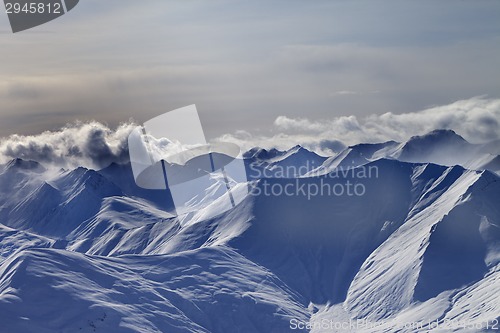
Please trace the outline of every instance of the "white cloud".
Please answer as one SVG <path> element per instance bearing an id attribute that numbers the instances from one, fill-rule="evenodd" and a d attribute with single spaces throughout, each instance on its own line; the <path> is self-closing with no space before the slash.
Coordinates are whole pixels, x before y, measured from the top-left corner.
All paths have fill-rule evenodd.
<path id="1" fill-rule="evenodd" d="M 279 116 L 274 123 L 275 131 L 280 133 L 272 136 L 251 136 L 246 131 L 244 135 L 238 133 L 222 136 L 219 140 L 227 140 L 238 144 L 246 149 L 255 146 L 268 148 L 273 146 L 283 149 L 299 144 L 312 149 L 320 150 L 324 147 L 332 146 L 341 147 L 338 142 L 351 145 L 363 142 L 367 143 L 382 142 L 391 140 L 404 141 L 415 135 L 421 135 L 436 129 L 452 129 L 469 141 L 475 143 L 487 142 L 500 139 L 500 99 L 490 99 L 483 97 L 475 97 L 470 99 L 458 101 L 448 105 L 432 107 L 421 111 L 402 114 L 386 113 L 379 115 L 370 115 L 365 117 L 345 116 L 319 121 L 312 121 L 305 118 L 292 118 L 285 116 Z"/>

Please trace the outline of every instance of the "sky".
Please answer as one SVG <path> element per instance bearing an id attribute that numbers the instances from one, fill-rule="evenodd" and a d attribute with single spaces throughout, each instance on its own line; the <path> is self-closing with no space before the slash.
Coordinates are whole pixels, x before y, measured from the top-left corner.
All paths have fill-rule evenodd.
<path id="1" fill-rule="evenodd" d="M 282 127 L 286 120 L 314 124 L 328 124 L 351 117 L 364 123 L 382 119 L 384 114 L 396 116 L 442 107 L 453 113 L 458 100 L 495 104 L 500 95 L 500 1 L 316 1 L 296 0 L 254 1 L 190 0 L 182 1 L 82 0 L 72 11 L 58 19 L 28 31 L 12 34 L 5 13 L 0 15 L 0 137 L 35 134 L 48 130 L 56 131 L 67 123 L 94 120 L 112 128 L 131 120 L 141 123 L 164 112 L 196 103 L 207 137 L 218 137 L 227 133 L 244 140 L 246 133 L 263 136 L 291 129 Z M 494 119 L 499 113 L 489 111 Z"/>

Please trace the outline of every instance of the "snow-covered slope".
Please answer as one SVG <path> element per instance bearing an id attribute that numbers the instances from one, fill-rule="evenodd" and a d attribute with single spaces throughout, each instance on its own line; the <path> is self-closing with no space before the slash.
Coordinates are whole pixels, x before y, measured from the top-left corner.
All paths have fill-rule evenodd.
<path id="1" fill-rule="evenodd" d="M 332 163 L 315 176 L 285 177 L 262 177 L 242 185 L 253 190 L 236 208 L 217 214 L 220 205 L 216 202 L 193 214 L 174 218 L 169 212 L 168 192 L 142 190 L 133 184 L 129 166 L 114 165 L 99 171 L 78 168 L 74 170 L 47 170 L 35 162 L 15 160 L 0 169 L 0 332 L 290 332 L 294 323 L 310 324 L 304 331 L 332 332 L 319 324 L 362 320 L 379 326 L 358 326 L 353 332 L 416 332 L 414 328 L 403 327 L 405 323 L 437 321 L 440 330 L 420 330 L 447 332 L 446 323 L 494 324 L 500 315 L 500 188 L 500 178 L 492 172 L 470 170 L 464 167 L 400 161 L 405 145 L 391 142 L 386 144 L 351 146 L 345 153 L 327 160 L 297 147 L 288 152 L 255 150 L 244 158 L 248 161 L 260 161 L 266 169 L 277 165 L 297 167 L 320 161 Z M 349 161 L 349 168 L 338 167 Z"/>
<path id="2" fill-rule="evenodd" d="M 382 158 L 386 158 L 395 154 L 396 150 L 400 147 L 399 143 L 392 141 L 375 144 L 360 144 L 353 146 L 347 148 L 338 154 L 329 158 L 320 166 L 310 171 L 306 176 L 317 176 L 326 174 L 336 169 L 347 169 L 357 167 Z"/>
<path id="3" fill-rule="evenodd" d="M 225 246 L 172 255 L 111 258 L 93 256 L 89 257 L 76 252 L 47 249 L 26 250 L 13 256 L 2 265 L 0 272 L 0 318 L 2 322 L 2 332 L 48 333 L 53 332 L 261 332 L 288 332 L 289 318 L 300 318 L 307 321 L 308 312 L 297 299 L 299 297 L 269 271 L 253 263 Z"/>

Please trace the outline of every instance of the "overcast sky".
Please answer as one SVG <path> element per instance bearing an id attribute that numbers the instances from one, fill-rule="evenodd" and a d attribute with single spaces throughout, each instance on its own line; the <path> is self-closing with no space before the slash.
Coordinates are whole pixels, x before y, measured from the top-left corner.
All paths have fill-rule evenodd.
<path id="1" fill-rule="evenodd" d="M 28 31 L 12 35 L 6 14 L 0 12 L 0 137 L 15 133 L 30 134 L 56 129 L 67 122 L 93 119 L 115 126 L 132 118 L 140 122 L 170 110 L 190 104 L 196 104 L 209 137 L 241 130 L 264 132 L 273 129 L 277 117 L 306 118 L 313 122 L 351 115 L 359 117 L 390 112 L 397 114 L 412 112 L 477 96 L 500 97 L 500 1 L 292 1 L 251 1 L 81 0 L 77 7 L 59 19 Z"/>

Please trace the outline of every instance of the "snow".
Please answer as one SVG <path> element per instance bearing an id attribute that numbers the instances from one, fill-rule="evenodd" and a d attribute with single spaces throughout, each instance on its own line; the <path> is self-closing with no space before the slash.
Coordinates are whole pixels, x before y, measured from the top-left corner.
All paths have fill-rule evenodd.
<path id="1" fill-rule="evenodd" d="M 500 317 L 500 177 L 493 172 L 471 167 L 470 156 L 477 156 L 476 164 L 484 163 L 486 154 L 494 154 L 492 147 L 471 145 L 450 131 L 438 131 L 403 143 L 359 144 L 327 159 L 299 147 L 284 152 L 255 149 L 243 155 L 248 167 L 253 163 L 270 174 L 251 178 L 251 182 L 232 178 L 231 192 L 237 204 L 234 209 L 217 188 L 207 188 L 196 211 L 178 216 L 171 214 L 172 200 L 168 190 L 142 190 L 134 184 L 129 165 L 113 165 L 98 171 L 81 168 L 66 171 L 46 169 L 38 163 L 16 159 L 0 168 L 0 332 L 290 332 L 292 323 L 308 324 L 311 332 L 470 332 L 487 331 Z M 346 182 L 363 185 L 363 195 L 344 195 L 264 194 L 268 188 L 304 188 L 345 186 Z M 456 156 L 453 164 L 435 164 L 444 145 L 449 152 L 462 146 L 465 156 Z M 356 328 L 332 328 L 333 323 L 364 323 Z M 278 168 L 307 171 L 303 173 L 277 174 Z M 368 167 L 378 171 L 370 177 L 361 176 Z M 435 323 L 437 327 L 414 328 L 421 323 Z M 309 167 L 318 162 L 322 167 Z"/>
<path id="2" fill-rule="evenodd" d="M 12 258 L 2 266 L 0 274 L 3 285 L 8 283 L 9 287 L 1 289 L 0 298 L 2 329 L 11 332 L 208 332 L 218 332 L 229 331 L 236 327 L 246 327 L 255 332 L 288 332 L 288 318 L 307 318 L 307 310 L 296 301 L 292 292 L 268 270 L 253 263 L 228 248 L 218 247 L 171 255 L 111 258 L 94 256 L 90 257 L 75 252 L 47 249 L 28 250 Z"/>

